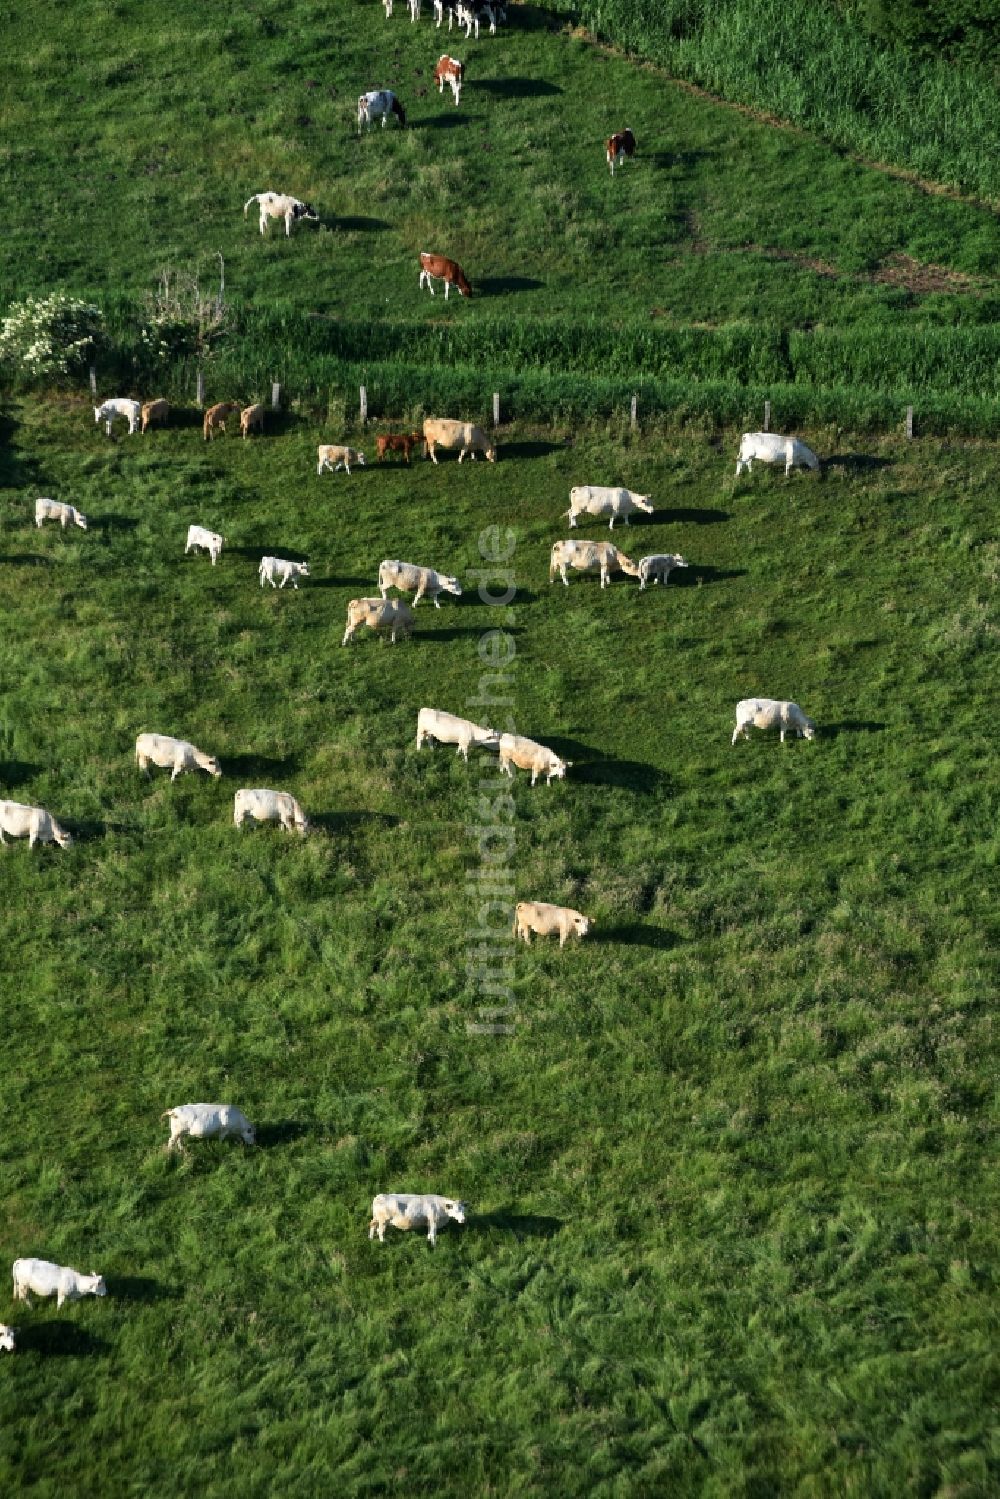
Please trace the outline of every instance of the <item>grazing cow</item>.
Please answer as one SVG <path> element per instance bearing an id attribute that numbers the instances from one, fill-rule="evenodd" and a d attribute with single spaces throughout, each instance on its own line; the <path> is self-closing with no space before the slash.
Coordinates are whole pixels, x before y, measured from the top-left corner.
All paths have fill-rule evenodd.
<path id="1" fill-rule="evenodd" d="M 470 452 L 474 462 L 477 452 L 483 452 L 488 462 L 496 462 L 496 449 L 482 429 L 475 425 L 454 420 L 428 417 L 423 424 L 423 432 L 426 454 L 436 465 L 435 447 L 439 447 L 448 452 L 459 448 L 459 462 Z"/>
<path id="2" fill-rule="evenodd" d="M 796 465 L 818 471 L 820 466 L 819 459 L 811 449 L 797 438 L 768 433 L 743 433 L 736 468 L 736 476 L 740 475 L 743 471 L 752 472 L 752 462 L 756 460 L 771 465 L 784 463 L 786 477 Z"/>
<path id="3" fill-rule="evenodd" d="M 38 497 L 35 506 L 35 523 L 37 528 L 41 528 L 45 519 L 59 520 L 63 531 L 70 522 L 85 530 L 87 529 L 87 518 L 71 504 L 57 501 L 47 497 Z"/>
<path id="4" fill-rule="evenodd" d="M 513 765 L 531 773 L 531 786 L 535 784 L 539 775 L 546 775 L 548 785 L 553 778 L 565 778 L 566 771 L 574 762 L 561 760 L 551 749 L 525 737 L 508 733 L 501 733 L 499 745 L 499 765 L 501 772 L 514 779 Z"/>
<path id="5" fill-rule="evenodd" d="M 13 838 L 29 837 L 29 850 L 37 843 L 56 842 L 61 849 L 69 848 L 73 841 L 72 836 L 43 808 L 0 799 L 0 845 L 5 844 L 4 833 Z"/>
<path id="6" fill-rule="evenodd" d="M 619 570 L 631 577 L 639 577 L 639 567 L 610 542 L 595 542 L 570 539 L 556 542 L 551 549 L 549 576 L 551 585 L 558 570 L 564 584 L 568 586 L 567 567 L 586 572 L 600 571 L 602 589 L 608 584 L 611 571 Z"/>
<path id="7" fill-rule="evenodd" d="M 237 790 L 234 800 L 234 822 L 236 827 L 240 827 L 246 818 L 260 822 L 278 822 L 284 831 L 297 830 L 302 836 L 306 835 L 309 825 L 301 806 L 289 792 L 258 788 Z"/>
<path id="8" fill-rule="evenodd" d="M 516 905 L 513 927 L 515 939 L 522 938 L 528 946 L 533 932 L 543 936 L 558 933 L 560 949 L 564 946 L 569 936 L 575 934 L 581 938 L 586 935 L 593 921 L 574 909 L 543 902 L 521 902 Z"/>
<path id="9" fill-rule="evenodd" d="M 435 607 L 440 608 L 439 596 L 442 591 L 459 597 L 463 593 L 456 577 L 440 574 L 431 568 L 393 560 L 383 560 L 379 566 L 378 584 L 383 600 L 391 587 L 404 592 L 416 591 L 413 603 L 414 609 L 425 594 L 433 600 Z"/>
<path id="10" fill-rule="evenodd" d="M 606 158 L 613 177 L 616 165 L 620 166 L 624 159 L 634 157 L 636 150 L 636 141 L 632 130 L 627 128 L 610 136 L 606 142 Z"/>
<path id="11" fill-rule="evenodd" d="M 31 1306 L 30 1294 L 45 1297 L 57 1295 L 57 1308 L 61 1308 L 65 1301 L 78 1299 L 85 1295 L 105 1296 L 107 1292 L 103 1277 L 96 1272 L 86 1275 L 72 1268 L 35 1258 L 16 1259 L 13 1265 L 13 1298 Z"/>
<path id="12" fill-rule="evenodd" d="M 456 107 L 459 106 L 461 89 L 464 79 L 464 66 L 462 62 L 445 54 L 440 57 L 434 69 L 433 76 L 441 95 L 446 82 L 451 89 Z"/>
<path id="13" fill-rule="evenodd" d="M 250 205 L 256 201 L 259 205 L 259 226 L 261 235 L 265 234 L 269 219 L 285 220 L 286 237 L 290 237 L 292 223 L 300 219 L 318 221 L 318 216 L 312 206 L 294 197 L 269 191 L 253 195 L 245 204 L 244 213 L 245 218 Z"/>
<path id="14" fill-rule="evenodd" d="M 786 732 L 793 732 L 796 736 L 812 740 L 816 732 L 814 722 L 807 717 L 798 705 L 792 701 L 763 698 L 754 698 L 739 701 L 736 706 L 736 726 L 733 733 L 731 744 L 735 746 L 738 736 L 750 739 L 749 726 L 763 730 L 780 729 L 780 741 L 784 743 Z"/>
<path id="15" fill-rule="evenodd" d="M 392 90 L 383 89 L 367 92 L 358 97 L 358 128 L 359 134 L 363 125 L 369 128 L 374 120 L 381 119 L 383 129 L 390 114 L 395 115 L 401 126 L 405 126 L 406 120 L 405 112 Z"/>
<path id="16" fill-rule="evenodd" d="M 141 408 L 141 433 L 143 434 L 155 423 L 166 425 L 168 421 L 170 408 L 167 399 L 156 399 L 143 404 Z"/>
<path id="17" fill-rule="evenodd" d="M 655 585 L 661 583 L 666 587 L 671 571 L 677 568 L 687 568 L 689 564 L 680 554 L 652 554 L 640 558 L 638 563 L 640 586 L 640 590 L 644 589 L 648 581 Z"/>
<path id="18" fill-rule="evenodd" d="M 260 587 L 264 586 L 265 582 L 270 582 L 272 587 L 283 589 L 286 583 L 291 582 L 293 588 L 298 589 L 298 578 L 310 576 L 307 563 L 268 556 L 263 556 L 260 561 L 259 570 Z M 280 577 L 280 586 L 275 580 Z"/>
<path id="19" fill-rule="evenodd" d="M 213 438 L 217 431 L 226 432 L 226 422 L 230 416 L 239 415 L 241 410 L 240 403 L 231 401 L 223 401 L 212 406 L 205 412 L 203 420 L 203 437 L 206 442 Z"/>
<path id="20" fill-rule="evenodd" d="M 184 770 L 202 769 L 215 778 L 221 777 L 222 772 L 217 758 L 202 751 L 189 742 L 155 733 L 142 733 L 137 736 L 135 747 L 135 758 L 139 770 L 147 774 L 150 764 L 171 769 L 171 783 Z"/>
<path id="21" fill-rule="evenodd" d="M 240 426 L 241 436 L 245 440 L 251 431 L 257 431 L 263 434 L 265 409 L 262 403 L 255 403 L 243 409 L 240 415 Z"/>
<path id="22" fill-rule="evenodd" d="M 357 466 L 366 466 L 365 456 L 363 452 L 346 445 L 331 445 L 327 444 L 318 446 L 318 456 L 317 475 L 321 476 L 326 469 L 335 472 L 343 467 L 349 475 L 352 462 Z"/>
<path id="23" fill-rule="evenodd" d="M 6 1351 L 11 1352 L 15 1351 L 16 1341 L 16 1329 L 8 1325 L 0 1323 L 0 1352 Z"/>
<path id="24" fill-rule="evenodd" d="M 133 435 L 139 430 L 142 412 L 141 402 L 125 398 L 113 398 L 105 401 L 99 406 L 94 408 L 96 425 L 104 420 L 107 435 L 111 435 L 113 421 L 117 416 L 126 419 L 129 424 L 129 434 Z"/>
<path id="25" fill-rule="evenodd" d="M 570 495 L 569 524 L 571 528 L 576 526 L 578 515 L 601 516 L 610 515 L 609 530 L 613 530 L 615 519 L 623 519 L 628 526 L 630 514 L 638 512 L 652 514 L 654 509 L 649 495 L 641 495 L 622 487 L 586 485 L 571 488 Z"/>
<path id="26" fill-rule="evenodd" d="M 454 284 L 461 295 L 465 297 L 471 297 L 472 289 L 461 267 L 455 261 L 443 256 L 422 251 L 418 257 L 421 268 L 418 283 L 418 290 L 426 285 L 432 296 L 434 295 L 433 280 L 443 280 L 445 284 L 445 298 L 448 299 L 451 285 Z"/>
<path id="27" fill-rule="evenodd" d="M 412 633 L 414 619 L 411 609 L 403 600 L 386 598 L 357 598 L 350 601 L 347 608 L 347 624 L 341 645 L 347 645 L 359 628 L 366 626 L 376 633 L 390 632 L 391 643 L 396 643 L 398 633 L 408 638 Z"/>
<path id="28" fill-rule="evenodd" d="M 178 1106 L 163 1113 L 160 1117 L 170 1119 L 170 1138 L 165 1149 L 184 1151 L 182 1141 L 185 1136 L 194 1139 L 238 1137 L 246 1144 L 254 1145 L 256 1137 L 255 1129 L 240 1108 L 229 1104 L 194 1103 Z"/>
<path id="29" fill-rule="evenodd" d="M 188 527 L 185 554 L 192 550 L 207 550 L 210 555 L 212 564 L 214 567 L 221 552 L 225 539 L 220 535 L 198 525 L 193 524 Z"/>
<path id="30" fill-rule="evenodd" d="M 428 1231 L 428 1242 L 433 1246 L 436 1241 L 437 1229 L 450 1218 L 461 1224 L 465 1222 L 466 1205 L 459 1201 L 436 1195 L 410 1194 L 379 1194 L 373 1199 L 371 1220 L 369 1226 L 369 1240 L 373 1239 L 377 1231 L 380 1244 L 384 1240 L 386 1227 L 391 1226 L 403 1231 L 426 1227 Z"/>
<path id="31" fill-rule="evenodd" d="M 405 433 L 403 434 L 384 434 L 376 437 L 376 451 L 377 461 L 381 464 L 387 452 L 402 452 L 406 462 L 409 466 L 411 451 L 424 440 L 421 433 Z"/>
<path id="32" fill-rule="evenodd" d="M 418 713 L 416 746 L 418 751 L 428 739 L 457 746 L 456 753 L 461 754 L 467 762 L 470 746 L 494 750 L 499 748 L 500 733 L 492 728 L 478 725 L 471 721 L 449 713 L 429 708 L 421 708 Z"/>
<path id="33" fill-rule="evenodd" d="M 411 23 L 415 23 L 419 19 L 420 13 L 420 8 L 421 0 L 408 0 L 408 6 L 410 14 Z"/>

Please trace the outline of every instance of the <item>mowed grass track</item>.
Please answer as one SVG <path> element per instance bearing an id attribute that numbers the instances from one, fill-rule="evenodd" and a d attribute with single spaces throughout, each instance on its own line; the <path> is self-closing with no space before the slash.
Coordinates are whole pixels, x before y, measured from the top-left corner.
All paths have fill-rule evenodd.
<path id="1" fill-rule="evenodd" d="M 377 0 L 257 5 L 249 10 L 178 0 L 155 18 L 136 0 L 23 8 L 5 15 L 6 46 L 17 59 L 0 102 L 0 176 L 6 203 L 0 274 L 5 300 L 54 288 L 112 297 L 150 293 L 163 266 L 199 272 L 214 287 L 222 253 L 229 299 L 252 307 L 285 304 L 334 315 L 466 319 L 488 312 L 690 322 L 771 321 L 794 327 L 886 320 L 995 320 L 1000 233 L 991 210 L 928 194 L 844 157 L 820 141 L 754 120 L 573 36 L 543 7 L 512 4 L 507 29 L 469 41 L 424 17 L 413 26 L 400 5 L 388 23 Z M 290 243 L 274 224 L 265 243 L 241 210 L 249 195 L 267 189 L 291 193 L 316 205 L 323 225 L 299 225 Z M 445 252 L 464 264 L 479 301 L 454 307 L 417 292 L 419 250 Z M 358 139 L 355 102 L 362 90 L 389 86 L 409 112 L 406 131 L 378 128 Z M 463 58 L 469 73 L 460 108 L 434 91 L 431 69 L 442 50 Z M 637 134 L 640 156 L 611 181 L 602 142 L 627 123 Z"/>
<path id="2" fill-rule="evenodd" d="M 5 795 L 47 806 L 78 835 L 72 851 L 0 849 L 5 1038 L 0 1096 L 0 1265 L 33 1253 L 106 1274 L 107 1300 L 0 1311 L 22 1328 L 20 1350 L 0 1366 L 0 1457 L 10 1492 L 113 1494 L 425 1493 L 988 1494 L 995 1484 L 987 1437 L 995 1378 L 995 1189 L 990 1010 L 996 993 L 995 448 L 888 441 L 877 446 L 806 433 L 834 462 L 822 478 L 731 480 L 736 437 L 505 434 L 499 462 L 315 476 L 316 429 L 295 422 L 264 441 L 203 444 L 196 426 L 109 444 L 82 400 L 5 408 L 0 499 L 0 784 Z M 570 903 L 597 918 L 593 941 L 517 951 L 513 1033 L 470 1035 L 481 1001 L 466 980 L 482 784 L 492 795 L 491 759 L 414 748 L 416 708 L 425 703 L 475 715 L 484 631 L 511 629 L 516 725 L 577 761 L 564 784 L 512 787 L 516 895 Z M 653 493 L 657 516 L 620 532 L 627 551 L 682 550 L 692 567 L 666 589 L 546 581 L 571 483 L 607 479 Z M 467 596 L 419 610 L 411 644 L 340 647 L 347 599 L 371 591 L 383 555 L 428 562 L 464 575 Z M 370 1196 L 382 1189 L 444 1191 L 472 1204 L 467 1227 L 368 1244 Z M 260 1149 L 210 1143 L 168 1160 L 163 1109 L 196 1098 L 237 1101 L 258 1125 Z M 729 744 L 735 699 L 754 692 L 794 696 L 821 726 L 817 742 Z M 231 824 L 233 789 L 262 783 L 295 791 L 317 826 L 307 840 Z M 142 728 L 186 736 L 222 758 L 224 778 L 139 776 L 131 749 Z M 474 594 L 480 532 L 492 524 L 515 529 L 513 609 L 485 607 Z M 296 593 L 257 587 L 260 550 L 308 557 L 314 577 Z M 32 527 L 38 492 L 72 499 L 91 517 L 88 534 Z M 229 541 L 218 566 L 181 553 L 191 520 L 221 529 Z"/>

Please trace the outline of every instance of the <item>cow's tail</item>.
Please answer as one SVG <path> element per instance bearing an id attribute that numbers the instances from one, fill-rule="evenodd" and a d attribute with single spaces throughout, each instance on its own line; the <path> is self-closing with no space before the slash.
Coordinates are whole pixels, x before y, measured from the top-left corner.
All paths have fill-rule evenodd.
<path id="1" fill-rule="evenodd" d="M 259 201 L 261 194 L 255 194 L 249 199 L 247 201 L 244 207 L 244 216 L 246 217 L 249 207 L 253 203 Z"/>

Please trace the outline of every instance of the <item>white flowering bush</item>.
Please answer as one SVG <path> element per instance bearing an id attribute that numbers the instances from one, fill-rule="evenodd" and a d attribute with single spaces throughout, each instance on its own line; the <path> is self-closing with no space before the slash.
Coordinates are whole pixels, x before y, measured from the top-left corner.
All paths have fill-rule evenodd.
<path id="1" fill-rule="evenodd" d="M 54 293 L 42 298 L 30 297 L 12 307 L 0 325 L 0 364 L 11 366 L 18 373 L 32 378 L 68 375 L 84 368 L 92 360 L 103 337 L 104 320 L 101 310 L 95 305 L 61 293 Z"/>

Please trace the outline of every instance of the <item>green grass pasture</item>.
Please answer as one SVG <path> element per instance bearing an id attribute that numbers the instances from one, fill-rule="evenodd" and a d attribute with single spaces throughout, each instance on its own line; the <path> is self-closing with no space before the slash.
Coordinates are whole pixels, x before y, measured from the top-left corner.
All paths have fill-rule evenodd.
<path id="1" fill-rule="evenodd" d="M 737 438 L 504 430 L 499 463 L 389 466 L 316 479 L 315 442 L 341 434 L 291 419 L 261 440 L 203 443 L 196 424 L 108 442 L 82 397 L 6 404 L 0 431 L 0 782 L 4 796 L 45 805 L 77 834 L 73 849 L 0 849 L 0 919 L 5 1027 L 0 1105 L 0 1265 L 33 1253 L 106 1275 L 107 1300 L 0 1310 L 21 1328 L 21 1348 L 0 1365 L 0 1465 L 6 1492 L 46 1495 L 588 1494 L 983 1496 L 995 1491 L 996 1302 L 995 1052 L 997 807 L 995 446 L 803 433 L 829 460 L 822 476 L 732 475 Z M 482 829 L 507 829 L 515 896 L 577 905 L 598 923 L 585 944 L 498 947 L 514 975 L 509 1034 L 473 1032 L 484 1000 L 466 973 L 475 956 Z M 546 579 L 571 484 L 621 481 L 654 496 L 656 515 L 614 533 L 629 554 L 681 550 L 691 567 L 665 589 Z M 505 715 L 576 762 L 563 784 L 498 786 L 491 757 L 414 748 L 416 710 L 425 703 L 488 720 L 474 705 L 497 629 L 513 642 Z M 385 555 L 460 573 L 466 595 L 419 609 L 412 643 L 340 645 L 348 599 L 371 591 Z M 368 1243 L 370 1197 L 387 1189 L 443 1191 L 472 1205 L 466 1228 Z M 209 1142 L 169 1160 L 162 1110 L 190 1099 L 232 1099 L 258 1124 L 260 1148 Z M 738 697 L 793 696 L 820 725 L 817 741 L 729 743 Z M 184 736 L 221 757 L 224 777 L 138 775 L 131 750 L 141 729 Z M 232 823 L 232 792 L 245 784 L 293 790 L 315 822 L 308 839 Z M 513 603 L 487 606 L 475 592 L 482 532 L 512 530 Z M 309 558 L 313 577 L 296 592 L 257 586 L 261 551 Z M 37 493 L 72 500 L 90 516 L 87 533 L 32 526 Z M 192 520 L 227 536 L 219 566 L 182 552 Z"/>

